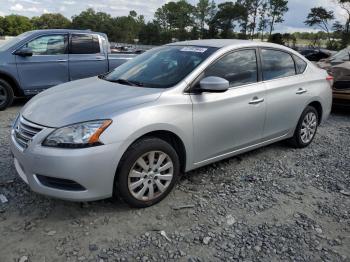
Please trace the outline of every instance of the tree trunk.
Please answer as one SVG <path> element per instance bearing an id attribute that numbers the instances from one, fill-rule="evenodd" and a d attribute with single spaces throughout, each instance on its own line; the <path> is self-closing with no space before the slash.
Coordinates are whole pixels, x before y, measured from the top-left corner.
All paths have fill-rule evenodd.
<path id="1" fill-rule="evenodd" d="M 273 15 L 272 20 L 270 25 L 270 29 L 269 36 L 273 35 L 272 34 L 273 29 L 274 25 L 275 18 Z"/>

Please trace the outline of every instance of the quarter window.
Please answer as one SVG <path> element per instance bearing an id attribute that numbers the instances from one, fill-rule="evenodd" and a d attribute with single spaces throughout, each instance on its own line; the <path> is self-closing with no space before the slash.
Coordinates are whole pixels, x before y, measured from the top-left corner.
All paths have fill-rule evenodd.
<path id="1" fill-rule="evenodd" d="M 294 62 L 290 54 L 287 53 L 282 51 L 267 49 L 262 49 L 261 52 L 262 56 L 263 78 L 264 80 L 268 80 L 285 77 L 294 75 L 296 74 Z"/>
<path id="2" fill-rule="evenodd" d="M 207 69 L 204 76 L 214 76 L 221 77 L 229 81 L 231 87 L 243 85 L 257 82 L 258 78 L 257 63 L 256 53 L 254 49 L 250 50 L 245 50 L 237 51 L 227 55 L 216 62 Z"/>
<path id="3" fill-rule="evenodd" d="M 304 60 L 299 57 L 295 55 L 293 55 L 295 61 L 297 74 L 302 74 L 305 70 L 307 66 L 307 64 Z"/>
<path id="4" fill-rule="evenodd" d="M 73 54 L 95 54 L 100 53 L 100 47 L 99 40 L 98 36 L 89 34 L 73 34 L 71 38 L 71 44 L 70 53 Z"/>
<path id="5" fill-rule="evenodd" d="M 65 54 L 66 48 L 66 43 L 67 39 L 66 35 L 45 35 L 47 36 L 42 36 L 35 39 L 27 43 L 23 48 L 30 48 L 33 53 L 33 55 L 56 55 Z"/>

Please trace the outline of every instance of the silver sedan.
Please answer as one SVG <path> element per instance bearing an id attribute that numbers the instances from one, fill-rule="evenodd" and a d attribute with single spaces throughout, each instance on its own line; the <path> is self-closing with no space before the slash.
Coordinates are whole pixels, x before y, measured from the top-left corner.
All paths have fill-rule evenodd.
<path id="1" fill-rule="evenodd" d="M 319 124 L 329 116 L 332 102 L 331 86 L 332 78 L 323 70 L 318 68 L 291 49 L 278 45 L 239 40 L 200 40 L 175 43 L 153 49 L 124 64 L 108 74 L 62 84 L 37 95 L 23 107 L 12 128 L 11 145 L 16 169 L 21 178 L 36 192 L 66 200 L 83 201 L 95 200 L 120 195 L 128 204 L 138 207 L 147 207 L 160 201 L 171 191 L 181 173 L 278 141 L 287 140 L 294 146 L 300 148 L 308 146 L 314 138 Z"/>

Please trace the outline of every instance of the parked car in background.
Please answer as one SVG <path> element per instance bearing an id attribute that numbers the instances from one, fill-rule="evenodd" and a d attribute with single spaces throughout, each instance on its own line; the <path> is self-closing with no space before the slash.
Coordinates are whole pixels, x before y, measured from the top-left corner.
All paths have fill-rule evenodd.
<path id="1" fill-rule="evenodd" d="M 15 121 L 11 134 L 11 148 L 16 169 L 21 178 L 36 192 L 67 200 L 84 201 L 106 198 L 119 194 L 128 204 L 138 207 L 147 207 L 160 201 L 172 190 L 181 173 L 278 141 L 288 139 L 296 147 L 306 147 L 313 141 L 319 124 L 329 116 L 332 103 L 331 80 L 326 71 L 317 67 L 289 48 L 269 43 L 257 43 L 250 40 L 199 40 L 174 43 L 148 51 L 122 65 L 104 76 L 88 78 L 60 85 L 39 94 L 26 104 Z"/>
<path id="2" fill-rule="evenodd" d="M 329 57 L 333 54 L 328 50 L 324 49 L 307 48 L 305 49 L 299 50 L 300 55 L 301 54 L 309 60 L 311 61 L 315 61 L 316 62 Z"/>
<path id="3" fill-rule="evenodd" d="M 14 96 L 32 96 L 50 87 L 70 81 L 88 77 L 94 76 L 108 72 L 137 55 L 131 52 L 127 54 L 111 54 L 108 39 L 105 34 L 96 32 L 81 30 L 73 30 L 57 29 L 55 30 L 37 30 L 24 33 L 8 41 L 4 44 L 0 46 L 0 110 L 4 109 L 12 103 Z"/>
<path id="4" fill-rule="evenodd" d="M 327 70 L 329 74 L 330 74 L 334 77 L 333 92 L 333 98 L 334 104 L 339 105 L 346 106 L 350 106 L 350 49 L 349 47 L 340 51 L 334 55 L 327 59 L 322 60 L 316 64 L 320 67 Z"/>
<path id="5" fill-rule="evenodd" d="M 138 49 L 135 47 L 130 46 L 116 45 L 111 46 L 111 53 L 117 53 L 122 54 L 120 53 L 127 54 L 133 53 L 136 54 L 140 54 L 146 51 L 145 50 L 139 49 Z"/>

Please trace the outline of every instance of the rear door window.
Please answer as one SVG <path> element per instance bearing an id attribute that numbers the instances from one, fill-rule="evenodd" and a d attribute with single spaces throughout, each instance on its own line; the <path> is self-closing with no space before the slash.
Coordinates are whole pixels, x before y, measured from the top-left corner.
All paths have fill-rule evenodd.
<path id="1" fill-rule="evenodd" d="M 205 73 L 205 76 L 215 76 L 223 78 L 229 81 L 231 87 L 234 87 L 257 82 L 258 80 L 257 60 L 256 55 L 256 51 L 253 49 L 244 50 L 236 51 L 227 55 L 220 59 L 212 65 L 208 67 Z"/>
<path id="2" fill-rule="evenodd" d="M 263 75 L 263 80 L 269 80 L 286 77 L 295 75 L 296 73 L 294 61 L 292 57 L 289 53 L 282 51 L 271 49 L 262 49 L 261 52 L 262 63 Z"/>
<path id="3" fill-rule="evenodd" d="M 97 35 L 87 34 L 72 34 L 71 39 L 70 54 L 96 54 L 101 52 L 100 48 L 99 39 Z"/>
<path id="4" fill-rule="evenodd" d="M 295 62 L 297 74 L 302 74 L 305 70 L 307 66 L 307 64 L 304 60 L 299 57 L 295 55 L 293 55 Z"/>

